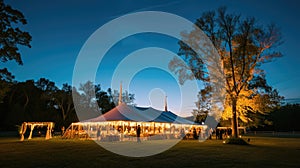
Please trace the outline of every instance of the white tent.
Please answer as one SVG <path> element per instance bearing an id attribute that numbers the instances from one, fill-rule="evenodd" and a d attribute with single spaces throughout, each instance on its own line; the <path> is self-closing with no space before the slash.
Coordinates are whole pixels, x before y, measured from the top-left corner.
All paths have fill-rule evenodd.
<path id="1" fill-rule="evenodd" d="M 122 103 L 106 113 L 95 118 L 90 119 L 80 122 L 76 123 L 72 123 L 63 136 L 67 138 L 72 138 L 76 137 L 81 138 L 92 138 L 101 140 L 106 141 L 133 140 L 136 135 L 136 129 L 139 124 L 141 127 L 141 136 L 144 140 L 155 139 L 173 138 L 192 137 L 195 129 L 199 136 L 205 135 L 204 134 L 206 126 L 197 124 L 178 116 L 170 111 L 162 111 L 155 109 L 151 107 L 139 107 L 128 105 Z"/>

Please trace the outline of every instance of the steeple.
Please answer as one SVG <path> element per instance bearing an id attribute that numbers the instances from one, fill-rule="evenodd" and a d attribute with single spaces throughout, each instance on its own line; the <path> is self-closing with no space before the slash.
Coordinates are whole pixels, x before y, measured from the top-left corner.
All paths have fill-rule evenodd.
<path id="1" fill-rule="evenodd" d="M 119 96 L 118 105 L 121 105 L 122 103 L 122 82 L 120 83 L 120 87 Z"/>
<path id="2" fill-rule="evenodd" d="M 165 96 L 165 107 L 164 108 L 166 113 L 168 111 L 167 104 L 167 96 Z"/>

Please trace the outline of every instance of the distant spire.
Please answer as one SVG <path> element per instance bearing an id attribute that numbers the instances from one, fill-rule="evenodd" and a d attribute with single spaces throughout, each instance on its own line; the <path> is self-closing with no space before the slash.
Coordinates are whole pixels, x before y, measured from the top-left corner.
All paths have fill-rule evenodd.
<path id="1" fill-rule="evenodd" d="M 122 103 L 122 82 L 120 83 L 120 87 L 119 96 L 118 105 L 121 105 Z"/>
<path id="2" fill-rule="evenodd" d="M 165 96 L 165 108 L 164 106 L 166 113 L 168 111 L 167 104 L 167 96 Z"/>

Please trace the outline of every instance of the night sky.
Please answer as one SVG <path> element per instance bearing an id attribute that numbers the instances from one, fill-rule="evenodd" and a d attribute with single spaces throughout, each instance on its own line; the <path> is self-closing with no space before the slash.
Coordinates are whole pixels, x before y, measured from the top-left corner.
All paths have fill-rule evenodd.
<path id="1" fill-rule="evenodd" d="M 246 1 L 232 0 L 208 1 L 192 0 L 187 2 L 183 0 L 177 1 L 147 1 L 143 0 L 131 1 L 116 1 L 112 0 L 108 1 L 81 1 L 77 0 L 67 1 L 44 1 L 34 0 L 18 1 L 6 0 L 5 2 L 14 8 L 20 10 L 25 16 L 28 22 L 22 29 L 30 32 L 33 38 L 30 49 L 21 47 L 21 52 L 24 65 L 20 66 L 13 61 L 6 63 L 1 63 L 0 67 L 7 67 L 16 76 L 16 80 L 23 81 L 30 79 L 37 79 L 44 77 L 53 81 L 60 87 L 64 83 L 72 84 L 72 77 L 74 65 L 79 52 L 85 42 L 93 32 L 109 21 L 125 14 L 142 11 L 158 11 L 169 12 L 185 18 L 193 22 L 200 17 L 202 12 L 209 10 L 214 10 L 221 6 L 226 6 L 230 12 L 234 12 L 243 16 L 253 16 L 257 18 L 261 24 L 276 23 L 282 31 L 284 43 L 278 48 L 285 56 L 263 66 L 269 84 L 280 91 L 278 92 L 287 99 L 300 98 L 300 67 L 299 69 L 300 58 L 298 50 L 300 46 L 299 37 L 300 24 L 298 16 L 300 16 L 300 2 L 296 0 L 287 0 L 283 1 L 273 0 L 266 1 L 256 0 Z M 113 71 L 121 60 L 134 51 L 146 47 L 161 47 L 177 53 L 178 49 L 177 39 L 157 34 L 146 33 L 126 38 L 117 43 L 105 56 L 99 67 L 97 74 L 96 83 L 100 83 L 104 91 L 111 86 L 111 78 Z M 151 93 L 158 95 L 163 99 L 163 91 L 168 97 L 169 110 L 178 111 L 180 104 L 180 95 L 176 81 L 171 75 L 157 68 L 148 68 L 137 73 L 130 84 L 129 88 L 129 92 L 134 93 L 137 105 L 146 106 L 151 105 L 149 98 L 151 99 Z M 163 110 L 163 101 L 159 101 L 154 98 L 152 105 Z M 193 98 L 191 98 L 190 105 L 185 107 L 186 114 L 181 115 L 189 115 L 193 106 Z"/>

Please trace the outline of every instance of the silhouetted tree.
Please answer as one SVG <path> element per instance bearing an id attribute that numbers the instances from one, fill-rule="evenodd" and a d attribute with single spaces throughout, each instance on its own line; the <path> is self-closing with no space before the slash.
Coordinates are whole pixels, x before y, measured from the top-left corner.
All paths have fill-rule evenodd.
<path id="1" fill-rule="evenodd" d="M 72 122 L 78 121 L 78 120 L 75 116 L 74 118 L 75 111 L 72 96 L 72 87 L 66 83 L 64 83 L 62 89 L 58 90 L 53 94 L 54 106 L 56 106 L 61 115 L 60 114 L 62 121 L 61 125 L 66 126 L 67 126 Z"/>
<path id="2" fill-rule="evenodd" d="M 42 78 L 35 82 L 32 80 L 28 80 L 24 82 L 15 82 L 12 87 L 12 88 L 6 95 L 4 99 L 4 104 L 3 109 L 5 109 L 5 120 L 7 125 L 11 125 L 20 124 L 25 121 L 52 121 L 56 122 L 59 121 L 58 114 L 58 109 L 55 103 L 54 98 L 55 94 L 58 90 L 54 82 L 52 82 L 47 79 Z"/>
<path id="3" fill-rule="evenodd" d="M 58 90 L 58 88 L 56 87 L 54 82 L 49 80 L 49 79 L 44 78 L 40 78 L 39 80 L 35 82 L 36 87 L 41 90 L 45 92 L 49 95 L 52 95 L 50 94 Z"/>
<path id="4" fill-rule="evenodd" d="M 3 0 L 0 0 L 0 58 L 1 62 L 6 62 L 9 60 L 15 60 L 19 65 L 23 64 L 19 51 L 18 46 L 19 45 L 30 47 L 31 35 L 27 32 L 22 31 L 17 27 L 19 24 L 26 25 L 26 20 L 23 14 L 19 11 L 4 3 Z M 0 69 L 0 103 L 5 95 L 9 90 L 12 81 L 15 77 L 5 68 Z"/>
<path id="5" fill-rule="evenodd" d="M 115 103 L 112 101 L 111 94 L 111 89 L 109 88 L 107 92 L 101 90 L 100 84 L 96 85 L 95 86 L 95 94 L 98 105 L 102 114 L 103 114 L 107 112 L 115 107 Z"/>
<path id="6" fill-rule="evenodd" d="M 16 26 L 19 24 L 25 25 L 27 22 L 23 14 L 19 11 L 4 3 L 3 0 L 0 0 L 0 32 L 0 58 L 2 62 L 5 62 L 9 60 L 15 60 L 18 64 L 22 65 L 23 64 L 20 53 L 19 52 L 18 45 L 22 45 L 24 46 L 31 47 L 30 45 L 31 37 L 29 33 L 27 32 L 22 31 Z"/>
<path id="7" fill-rule="evenodd" d="M 49 100 L 45 99 L 43 96 L 43 92 L 34 85 L 34 81 L 32 80 L 26 80 L 28 81 L 16 83 L 11 91 L 7 96 L 7 103 L 9 111 L 8 113 L 8 117 L 7 121 L 9 121 L 13 124 L 20 124 L 21 122 L 28 121 L 48 121 L 53 119 L 53 117 L 51 117 L 50 110 L 54 110 L 54 108 L 53 107 L 49 105 Z"/>
<path id="8" fill-rule="evenodd" d="M 0 111 L 2 116 L 0 125 L 8 128 L 13 128 L 14 126 L 26 121 L 51 121 L 55 122 L 56 129 L 60 129 L 63 125 L 66 127 L 73 122 L 78 122 L 79 120 L 88 119 L 98 116 L 110 110 L 115 107 L 112 96 L 111 89 L 106 92 L 102 90 L 99 84 L 95 85 L 89 81 L 81 85 L 78 92 L 75 87 L 72 87 L 65 82 L 60 90 L 55 84 L 55 83 L 45 78 L 41 78 L 36 81 L 32 80 L 28 80 L 24 82 L 11 82 L 11 89 L 4 95 L 3 102 L 0 103 Z M 8 76 L 5 78 L 0 78 L 9 81 L 12 79 Z M 92 94 L 94 90 L 95 94 Z M 77 107 L 75 112 L 75 106 Z"/>

